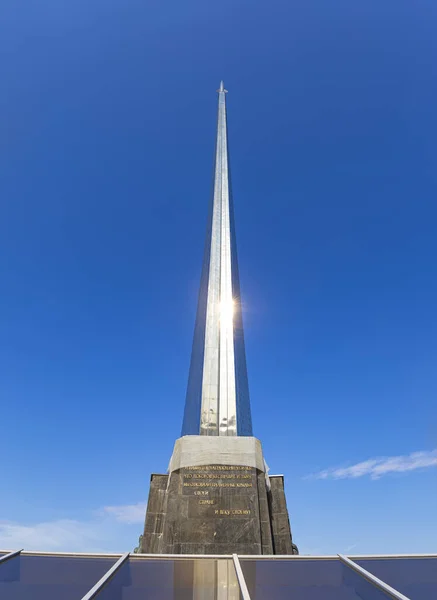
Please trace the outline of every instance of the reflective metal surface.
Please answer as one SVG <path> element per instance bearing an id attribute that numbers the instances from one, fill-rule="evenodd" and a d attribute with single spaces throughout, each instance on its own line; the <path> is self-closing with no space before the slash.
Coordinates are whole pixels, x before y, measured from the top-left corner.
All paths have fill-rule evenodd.
<path id="1" fill-rule="evenodd" d="M 198 304 L 182 434 L 191 435 L 252 436 L 252 429 L 244 341 L 232 198 L 230 182 L 226 114 L 225 88 L 222 81 L 219 90 L 217 135 L 213 189 Z"/>

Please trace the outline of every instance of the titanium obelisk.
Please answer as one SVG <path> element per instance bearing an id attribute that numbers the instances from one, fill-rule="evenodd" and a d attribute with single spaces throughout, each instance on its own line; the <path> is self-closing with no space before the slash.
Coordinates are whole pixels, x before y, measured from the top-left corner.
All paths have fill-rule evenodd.
<path id="1" fill-rule="evenodd" d="M 183 424 L 181 437 L 176 440 L 167 474 L 152 474 L 144 531 L 139 548 L 140 552 L 158 554 L 297 554 L 297 547 L 293 544 L 285 497 L 283 476 L 269 476 L 260 441 L 253 436 L 246 364 L 229 163 L 226 112 L 226 91 L 222 81 L 218 91 L 218 115 L 213 188 L 201 279 Z"/>
<path id="2" fill-rule="evenodd" d="M 219 90 L 217 136 L 215 158 L 214 178 L 197 313 L 183 425 L 181 435 L 197 435 L 252 436 L 252 427 L 245 353 L 240 290 L 229 166 L 226 114 L 226 92 L 222 81 Z"/>

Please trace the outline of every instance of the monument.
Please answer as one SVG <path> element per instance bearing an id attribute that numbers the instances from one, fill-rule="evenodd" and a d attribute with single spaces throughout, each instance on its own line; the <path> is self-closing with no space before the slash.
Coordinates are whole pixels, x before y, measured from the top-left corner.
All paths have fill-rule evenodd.
<path id="1" fill-rule="evenodd" d="M 283 476 L 268 475 L 260 441 L 253 436 L 245 353 L 240 290 L 229 166 L 226 113 L 226 92 L 222 81 L 218 93 L 218 117 L 213 188 L 195 326 L 191 360 L 181 437 L 176 440 L 167 474 L 152 474 L 144 530 L 138 550 L 143 553 L 160 554 L 298 554 L 297 547 L 293 544 L 286 503 Z"/>

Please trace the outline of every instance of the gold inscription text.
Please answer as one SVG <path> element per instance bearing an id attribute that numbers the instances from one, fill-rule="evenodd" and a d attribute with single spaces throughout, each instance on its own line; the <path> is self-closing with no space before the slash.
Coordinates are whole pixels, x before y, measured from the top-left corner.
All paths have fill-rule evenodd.
<path id="1" fill-rule="evenodd" d="M 184 482 L 183 485 L 185 487 L 226 487 L 235 488 L 233 487 L 242 488 L 247 488 L 252 487 L 252 483 L 247 483 L 235 482 L 237 483 L 229 482 L 216 482 Z"/>
<path id="2" fill-rule="evenodd" d="M 248 509 L 216 509 L 214 512 L 215 515 L 229 516 L 234 515 L 250 515 L 252 510 Z"/>

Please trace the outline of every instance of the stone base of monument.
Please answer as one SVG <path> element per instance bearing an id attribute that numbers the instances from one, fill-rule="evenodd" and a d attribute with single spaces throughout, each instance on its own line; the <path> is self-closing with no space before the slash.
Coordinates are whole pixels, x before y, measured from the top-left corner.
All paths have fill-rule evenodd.
<path id="1" fill-rule="evenodd" d="M 253 437 L 185 436 L 176 441 L 168 474 L 152 474 L 144 531 L 139 549 L 141 553 L 162 554 L 279 554 L 286 555 L 299 553 L 292 540 L 282 476 L 267 476 L 260 440 Z"/>

